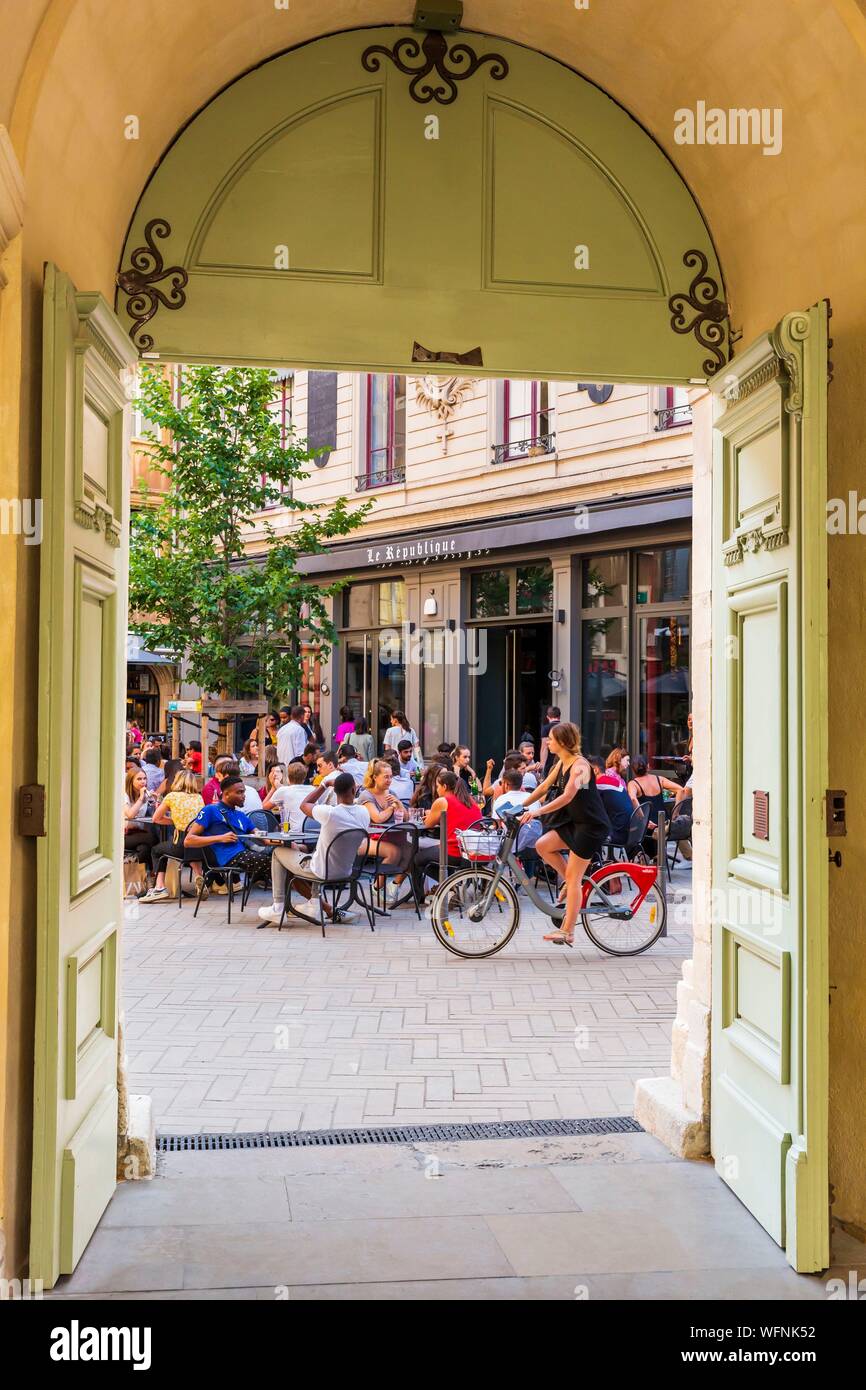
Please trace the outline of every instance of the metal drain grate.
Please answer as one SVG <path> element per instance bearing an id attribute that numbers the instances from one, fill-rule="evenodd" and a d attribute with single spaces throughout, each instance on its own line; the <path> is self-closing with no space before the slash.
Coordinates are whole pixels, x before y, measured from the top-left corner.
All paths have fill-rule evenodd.
<path id="1" fill-rule="evenodd" d="M 157 1138 L 157 1150 L 163 1152 L 353 1146 L 369 1144 L 398 1144 L 512 1138 L 555 1137 L 642 1133 L 642 1127 L 631 1117 L 491 1122 L 460 1124 L 445 1124 L 305 1131 L 178 1135 L 161 1133 Z"/>

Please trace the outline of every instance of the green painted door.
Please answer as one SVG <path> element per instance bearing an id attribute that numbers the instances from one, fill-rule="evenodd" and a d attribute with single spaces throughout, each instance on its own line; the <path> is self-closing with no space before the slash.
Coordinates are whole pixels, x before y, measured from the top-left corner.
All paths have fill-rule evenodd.
<path id="1" fill-rule="evenodd" d="M 726 339 L 719 267 L 701 212 L 673 165 L 646 132 L 611 98 L 562 64 L 504 40 L 469 33 L 454 40 L 445 66 L 467 73 L 466 43 L 482 61 L 478 70 L 453 80 L 453 101 L 436 102 L 398 66 L 419 36 L 397 27 L 338 33 L 280 55 L 237 80 L 206 106 L 173 142 L 141 197 L 123 251 L 119 313 L 139 345 L 167 360 L 260 361 L 326 369 L 411 371 L 415 342 L 433 354 L 481 351 L 480 373 L 567 378 L 579 371 L 587 381 L 682 382 L 707 376 L 722 362 Z"/>
<path id="2" fill-rule="evenodd" d="M 43 502 L 38 712 L 40 781 L 46 790 L 46 835 L 37 841 L 37 978 L 31 1256 L 30 1274 L 49 1286 L 75 1266 L 113 1192 L 117 1150 L 117 1044 L 118 966 L 122 908 L 121 785 L 123 762 L 122 680 L 126 629 L 128 386 L 132 358 L 129 341 L 101 295 L 77 293 L 67 276 L 49 264 L 44 287 L 42 460 Z"/>
<path id="3" fill-rule="evenodd" d="M 828 1088 L 827 853 L 823 799 L 827 784 L 827 674 L 826 455 L 827 307 L 792 314 L 737 358 L 712 386 L 718 401 L 714 463 L 713 822 L 713 1006 L 711 1143 L 717 1170 L 802 1271 L 817 1271 L 828 1264 L 827 1092 Z"/>

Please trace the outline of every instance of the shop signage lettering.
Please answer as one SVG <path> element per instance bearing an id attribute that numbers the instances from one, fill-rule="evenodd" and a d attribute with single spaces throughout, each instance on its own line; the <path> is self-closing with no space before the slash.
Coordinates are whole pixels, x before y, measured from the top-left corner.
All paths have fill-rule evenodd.
<path id="1" fill-rule="evenodd" d="M 427 564 L 438 560 L 466 558 L 476 555 L 488 554 L 490 550 L 464 551 L 457 550 L 457 538 L 446 538 L 439 539 L 428 539 L 377 546 L 367 548 L 367 563 L 373 565 L 384 566 L 396 564 L 417 563 Z"/>

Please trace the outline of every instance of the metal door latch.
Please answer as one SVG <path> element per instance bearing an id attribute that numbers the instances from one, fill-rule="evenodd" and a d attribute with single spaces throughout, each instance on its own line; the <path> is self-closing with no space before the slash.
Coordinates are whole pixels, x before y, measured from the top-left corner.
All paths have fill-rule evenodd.
<path id="1" fill-rule="evenodd" d="M 19 835 L 40 837 L 45 835 L 45 786 L 38 784 L 19 787 L 18 806 L 18 831 Z"/>
<path id="2" fill-rule="evenodd" d="M 846 790 L 828 789 L 825 794 L 826 822 L 826 833 L 828 837 L 841 837 L 847 835 Z"/>

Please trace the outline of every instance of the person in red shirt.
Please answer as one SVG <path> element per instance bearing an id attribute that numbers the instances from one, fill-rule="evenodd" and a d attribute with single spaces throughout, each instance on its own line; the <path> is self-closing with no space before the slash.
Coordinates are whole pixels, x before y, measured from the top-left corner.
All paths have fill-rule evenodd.
<path id="1" fill-rule="evenodd" d="M 436 785 L 436 796 L 424 820 L 425 829 L 431 830 L 438 826 L 446 810 L 448 835 L 447 849 L 449 860 L 462 861 L 462 852 L 456 837 L 457 830 L 467 829 L 481 818 L 481 812 L 470 796 L 463 779 L 450 769 L 443 768 L 438 775 Z M 423 894 L 423 883 L 426 868 L 438 865 L 440 852 L 438 841 L 421 839 L 413 867 L 420 898 Z"/>
<path id="2" fill-rule="evenodd" d="M 185 756 L 185 763 L 188 770 L 200 776 L 202 772 L 202 756 L 201 745 L 199 741 L 191 741 Z"/>
<path id="3" fill-rule="evenodd" d="M 215 760 L 214 769 L 214 775 L 205 785 L 202 792 L 203 799 L 206 805 L 210 805 L 219 798 L 223 778 L 226 774 L 227 770 L 235 762 L 229 755 L 222 755 Z"/>

